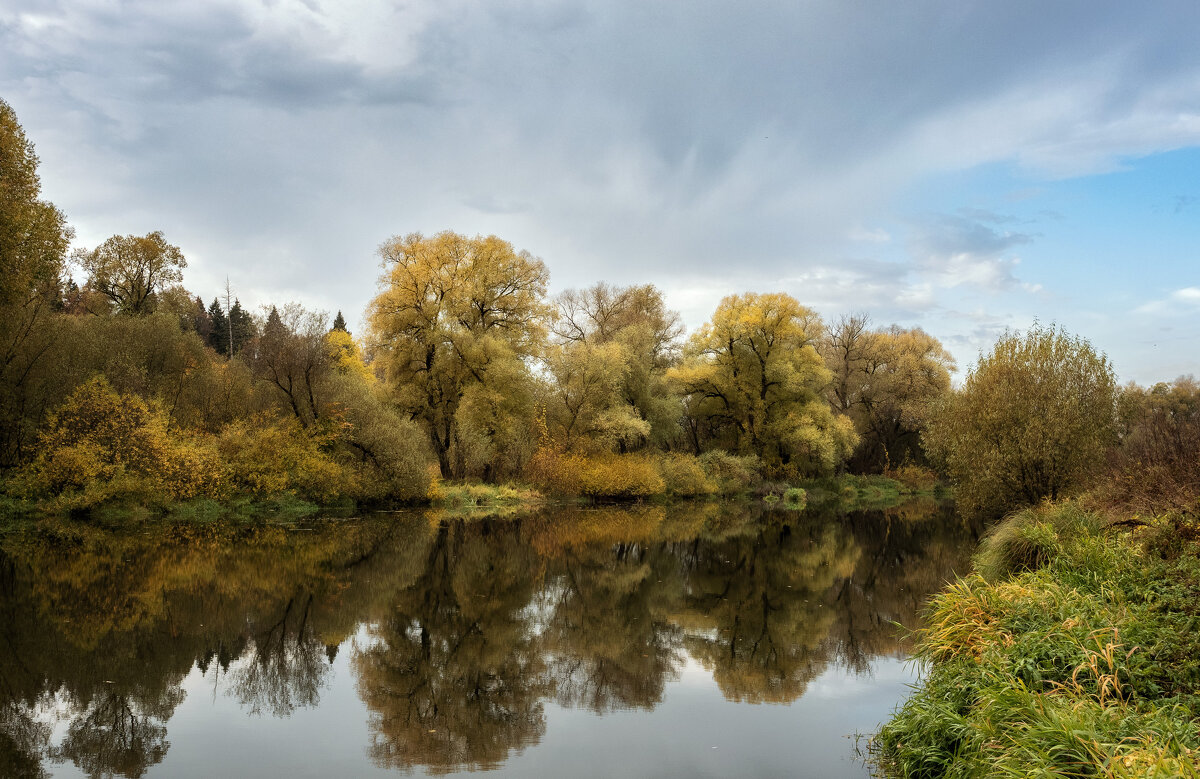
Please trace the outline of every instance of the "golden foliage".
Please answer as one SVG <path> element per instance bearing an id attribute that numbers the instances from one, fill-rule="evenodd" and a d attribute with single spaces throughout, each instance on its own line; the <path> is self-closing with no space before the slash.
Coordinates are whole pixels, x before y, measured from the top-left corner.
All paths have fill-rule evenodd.
<path id="1" fill-rule="evenodd" d="M 235 422 L 224 428 L 218 438 L 218 444 L 230 484 L 237 489 L 264 495 L 290 492 L 319 503 L 328 502 L 355 491 L 355 482 L 353 473 L 319 449 L 318 440 L 308 435 L 295 420 L 280 420 L 266 414 Z"/>
<path id="2" fill-rule="evenodd" d="M 685 349 L 683 363 L 667 374 L 686 399 L 695 444 L 700 445 L 699 429 L 704 431 L 714 445 L 739 453 L 760 456 L 770 476 L 794 477 L 832 472 L 852 451 L 858 440 L 851 421 L 832 411 L 821 395 L 831 376 L 814 346 L 823 331 L 819 316 L 783 293 L 759 294 L 750 293 L 723 298 L 711 320 L 692 336 Z"/>
<path id="3" fill-rule="evenodd" d="M 117 393 L 104 378 L 96 377 L 77 388 L 49 418 L 39 441 L 39 455 L 24 470 L 23 478 L 27 492 L 34 497 L 56 498 L 63 507 L 81 508 L 127 494 L 183 499 L 219 491 L 224 478 L 214 450 L 201 439 L 168 436 L 166 414 L 148 405 L 136 395 Z"/>
<path id="4" fill-rule="evenodd" d="M 371 349 L 402 409 L 425 428 L 444 476 L 462 475 L 462 462 L 453 463 L 451 453 L 460 429 L 459 408 L 469 387 L 478 385 L 508 393 L 516 390 L 513 381 L 531 381 L 523 361 L 536 353 L 545 337 L 543 322 L 551 313 L 543 301 L 548 275 L 544 263 L 494 236 L 469 238 L 447 231 L 428 238 L 416 233 L 391 239 L 379 248 L 386 267 L 379 294 L 371 303 L 368 315 Z M 486 428 L 472 430 L 474 436 L 489 434 Z"/>
<path id="5" fill-rule="evenodd" d="M 653 457 L 636 454 L 605 454 L 592 456 L 564 453 L 552 448 L 541 448 L 534 455 L 526 472 L 536 485 L 551 492 L 563 495 L 575 495 L 596 498 L 642 498 L 663 494 L 666 486 Z"/>

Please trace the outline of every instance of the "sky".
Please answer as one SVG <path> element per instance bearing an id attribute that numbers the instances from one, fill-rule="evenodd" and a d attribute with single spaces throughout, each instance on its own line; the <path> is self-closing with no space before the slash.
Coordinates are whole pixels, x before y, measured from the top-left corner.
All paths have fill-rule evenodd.
<path id="1" fill-rule="evenodd" d="M 553 292 L 594 284 L 656 284 L 691 330 L 704 323 L 725 294 L 785 291 L 826 318 L 866 312 L 877 326 L 921 327 L 941 339 L 965 370 L 1006 331 L 1055 322 L 1109 355 L 1121 380 L 1146 384 L 1200 371 L 1200 4 L 1190 0 L 1145 3 L 792 0 L 781 2 L 482 0 L 6 0 L 0 10 L 0 97 L 9 102 L 38 151 L 44 194 L 66 213 L 80 247 L 93 247 L 112 235 L 161 231 L 189 258 L 184 284 L 210 301 L 228 280 L 246 306 L 292 301 L 345 315 L 353 331 L 378 288 L 380 243 L 411 232 L 497 235 L 546 262 Z"/>

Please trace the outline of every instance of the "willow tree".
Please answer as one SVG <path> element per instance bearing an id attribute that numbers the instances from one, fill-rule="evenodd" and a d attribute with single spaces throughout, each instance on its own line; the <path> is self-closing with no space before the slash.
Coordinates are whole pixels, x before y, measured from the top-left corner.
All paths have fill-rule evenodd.
<path id="1" fill-rule="evenodd" d="M 678 436 L 681 406 L 665 380 L 666 371 L 678 361 L 682 327 L 677 313 L 668 309 L 659 290 L 652 285 L 616 287 L 601 283 L 583 290 L 568 290 L 555 298 L 556 316 L 552 326 L 555 341 L 546 352 L 546 367 L 553 380 L 545 401 L 550 432 L 568 448 L 631 449 L 646 444 L 664 444 Z"/>
<path id="2" fill-rule="evenodd" d="M 841 318 L 829 328 L 818 348 L 833 376 L 826 393 L 835 410 L 851 418 L 861 439 L 850 465 L 857 470 L 875 471 L 910 460 L 919 462 L 925 459 L 920 438 L 935 405 L 950 389 L 950 373 L 955 367 L 954 360 L 937 339 L 919 328 L 905 329 L 894 326 L 873 331 L 864 315 L 852 315 Z"/>
<path id="3" fill-rule="evenodd" d="M 494 236 L 471 238 L 447 231 L 427 238 L 419 233 L 391 238 L 378 249 L 385 268 L 380 291 L 368 308 L 369 339 L 377 364 L 381 366 L 403 410 L 425 427 L 444 476 L 462 476 L 474 462 L 502 460 L 513 450 L 532 443 L 520 440 L 533 426 L 512 426 L 513 416 L 532 415 L 531 381 L 525 362 L 537 353 L 545 337 L 544 322 L 551 312 L 544 300 L 549 273 L 540 260 Z"/>
<path id="4" fill-rule="evenodd" d="M 858 442 L 850 419 L 833 412 L 822 395 L 832 376 L 814 346 L 822 331 L 821 319 L 786 293 L 746 294 L 723 298 L 710 321 L 700 328 L 685 345 L 683 363 L 669 374 L 687 401 L 690 431 L 697 451 L 707 444 L 761 457 L 770 472 L 782 475 L 801 475 L 834 471 Z"/>
<path id="5" fill-rule="evenodd" d="M 1079 488 L 1104 462 L 1106 449 L 1114 442 L 1118 394 L 1114 371 L 1104 355 L 1096 352 L 1088 341 L 1055 328 L 1036 325 L 1025 333 L 1006 333 L 987 356 L 982 356 L 959 392 L 950 395 L 931 420 L 925 442 L 956 482 L 959 507 L 970 515 L 995 516 L 1045 498 L 1056 499 Z"/>
<path id="6" fill-rule="evenodd" d="M 72 233 L 61 211 L 49 202 L 40 199 L 40 179 L 37 172 L 38 159 L 11 106 L 0 99 L 0 467 L 12 465 L 25 456 L 32 429 L 41 415 L 36 398 L 30 398 L 30 387 L 36 364 L 45 361 L 55 337 L 45 325 L 59 292 L 60 278 Z"/>

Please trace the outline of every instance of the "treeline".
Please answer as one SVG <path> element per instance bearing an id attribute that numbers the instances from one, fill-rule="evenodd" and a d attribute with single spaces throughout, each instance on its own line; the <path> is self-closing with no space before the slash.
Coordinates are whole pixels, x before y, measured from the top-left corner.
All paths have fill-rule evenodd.
<path id="1" fill-rule="evenodd" d="M 287 303 L 248 313 L 228 288 L 210 303 L 182 286 L 186 255 L 159 233 L 120 236 L 71 255 L 82 283 L 68 276 L 71 231 L 61 211 L 40 198 L 36 156 L 10 107 L 0 101 L 0 351 L 0 465 L 8 492 L 65 507 L 90 506 L 124 496 L 150 501 L 290 493 L 315 502 L 421 500 L 435 492 L 436 479 L 526 480 L 549 492 L 600 497 L 729 494 L 765 480 L 787 482 L 845 472 L 929 475 L 922 467 L 933 463 L 967 486 L 968 504 L 984 513 L 1001 508 L 1015 488 L 1022 501 L 1056 494 L 1093 474 L 1119 438 L 1118 399 L 1141 397 L 1118 391 L 1105 361 L 1098 375 L 1084 358 L 1070 391 L 1085 392 L 1100 376 L 1094 399 L 1110 418 L 1098 427 L 1067 405 L 1025 406 L 998 423 L 1033 437 L 1030 442 L 1009 441 L 986 469 L 971 467 L 980 443 L 964 433 L 981 413 L 969 404 L 986 364 L 971 374 L 962 392 L 951 392 L 952 358 L 937 340 L 919 329 L 876 328 L 861 314 L 830 321 L 783 293 L 730 295 L 689 338 L 655 286 L 597 286 L 549 297 L 546 265 L 498 238 L 414 234 L 392 238 L 379 248 L 385 271 L 358 340 L 343 321 Z M 1065 429 L 1093 431 L 1065 466 L 1055 454 L 1073 441 Z M 1009 480 L 1010 467 L 1024 474 L 1059 469 L 1027 489 Z M 996 477 L 984 488 L 969 484 L 980 472 Z"/>

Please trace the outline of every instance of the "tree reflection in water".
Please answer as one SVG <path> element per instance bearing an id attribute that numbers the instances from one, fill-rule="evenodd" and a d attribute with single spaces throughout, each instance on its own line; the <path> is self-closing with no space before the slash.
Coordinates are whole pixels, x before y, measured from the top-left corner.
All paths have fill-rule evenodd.
<path id="1" fill-rule="evenodd" d="M 657 707 L 688 657 L 703 665 L 729 701 L 786 703 L 797 699 L 814 677 L 834 665 L 865 673 L 875 657 L 907 651 L 897 624 L 913 627 L 923 598 L 965 565 L 978 533 L 930 501 L 882 512 L 835 515 L 761 510 L 720 504 L 579 508 L 520 518 L 444 522 L 415 514 L 315 525 L 301 531 L 269 526 L 161 523 L 126 532 L 64 521 L 11 526 L 0 538 L 0 775 L 44 777 L 47 764 L 69 761 L 89 775 L 141 776 L 168 754 L 168 723 L 184 697 L 183 682 L 189 673 L 203 674 L 252 714 L 285 718 L 298 709 L 318 706 L 340 647 L 350 646 L 350 663 L 370 728 L 369 757 L 382 767 L 442 772 L 494 767 L 543 738 L 546 702 L 601 713 Z M 68 718 L 56 745 L 52 723 Z M 365 641 L 344 643 L 366 625 Z"/>

